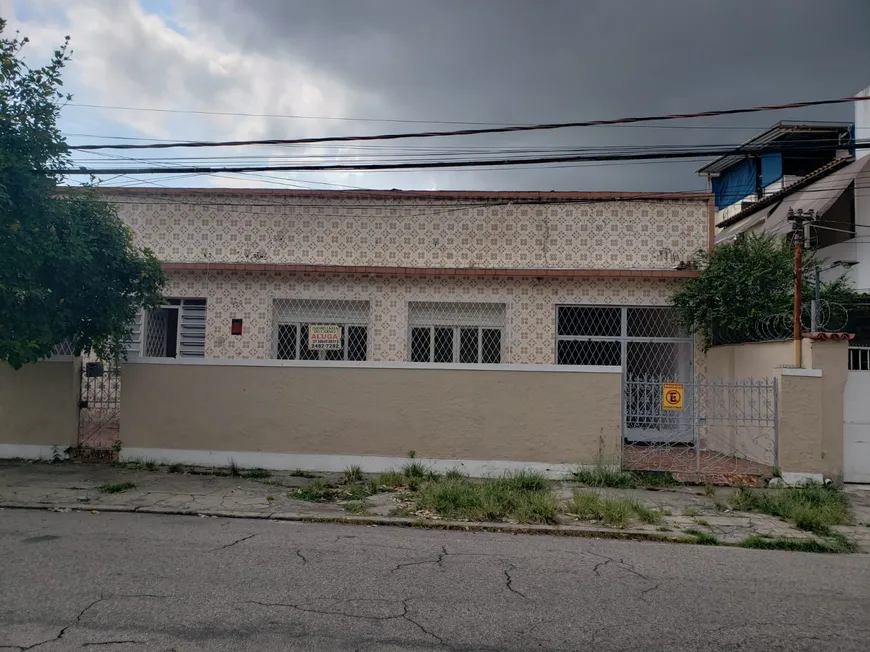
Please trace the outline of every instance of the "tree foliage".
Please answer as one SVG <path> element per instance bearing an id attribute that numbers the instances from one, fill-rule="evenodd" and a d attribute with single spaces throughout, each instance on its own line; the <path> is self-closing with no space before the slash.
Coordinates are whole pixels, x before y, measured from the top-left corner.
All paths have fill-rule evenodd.
<path id="1" fill-rule="evenodd" d="M 158 261 L 151 252 L 134 245 L 131 230 L 119 220 L 114 206 L 104 201 L 93 187 L 58 192 L 60 177 L 43 171 L 68 167 L 68 148 L 56 124 L 63 102 L 72 98 L 62 92 L 61 73 L 70 56 L 67 38 L 45 67 L 30 68 L 21 56 L 28 39 L 3 37 L 5 22 L 0 18 L 0 359 L 16 368 L 49 356 L 58 344 L 70 342 L 76 354 L 92 350 L 107 360 L 122 355 L 137 308 L 158 305 L 165 279 Z"/>
<path id="2" fill-rule="evenodd" d="M 715 344 L 754 341 L 772 333 L 787 338 L 793 326 L 794 284 L 794 247 L 785 237 L 767 234 L 749 234 L 738 237 L 734 242 L 718 246 L 711 252 L 699 252 L 696 261 L 701 272 L 700 276 L 689 280 L 674 297 L 674 303 L 686 328 L 691 332 L 703 336 L 705 349 Z M 835 281 L 820 284 L 822 303 L 848 308 L 857 297 L 845 275 Z M 803 277 L 802 292 L 807 308 L 814 295 L 813 267 L 823 263 L 812 251 L 806 250 L 803 257 Z"/>

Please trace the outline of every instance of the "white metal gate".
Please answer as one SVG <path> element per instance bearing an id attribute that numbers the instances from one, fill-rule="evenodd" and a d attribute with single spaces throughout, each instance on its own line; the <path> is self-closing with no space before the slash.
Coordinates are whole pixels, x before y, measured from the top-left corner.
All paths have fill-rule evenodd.
<path id="1" fill-rule="evenodd" d="M 843 398 L 844 440 L 844 478 L 846 482 L 861 483 L 870 483 L 870 399 L 870 346 L 855 347 L 849 348 L 849 370 Z"/>
<path id="2" fill-rule="evenodd" d="M 625 395 L 624 418 L 626 435 L 623 448 L 623 464 L 625 468 L 711 475 L 728 474 L 767 475 L 777 463 L 777 385 L 775 379 L 747 379 L 732 381 L 711 381 L 699 376 L 679 383 L 677 388 L 682 395 L 682 404 L 676 408 L 672 405 L 666 406 L 666 397 L 675 384 L 671 377 L 647 378 L 625 380 Z"/>

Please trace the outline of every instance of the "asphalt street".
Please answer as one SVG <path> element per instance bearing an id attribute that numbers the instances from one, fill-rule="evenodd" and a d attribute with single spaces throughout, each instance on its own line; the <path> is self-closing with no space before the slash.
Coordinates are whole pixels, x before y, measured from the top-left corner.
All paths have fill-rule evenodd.
<path id="1" fill-rule="evenodd" d="M 0 512 L 0 650 L 91 650 L 95 652 L 291 650 L 363 652 L 409 650 L 659 650 L 696 652 L 710 650 L 862 651 L 870 650 L 870 557 L 861 555 L 830 556 L 654 543 L 533 536 L 116 513 L 59 513 L 5 509 Z"/>

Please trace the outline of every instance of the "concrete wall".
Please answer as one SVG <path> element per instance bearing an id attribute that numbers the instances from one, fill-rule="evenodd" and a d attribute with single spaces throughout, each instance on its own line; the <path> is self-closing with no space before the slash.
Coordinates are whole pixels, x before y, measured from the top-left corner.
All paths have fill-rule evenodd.
<path id="1" fill-rule="evenodd" d="M 707 353 L 708 377 L 730 381 L 750 378 L 776 378 L 778 385 L 778 464 L 784 472 L 813 473 L 836 476 L 843 471 L 843 396 L 848 373 L 848 345 L 847 341 L 815 340 L 805 338 L 802 342 L 802 369 L 794 369 L 794 346 L 792 341 L 755 343 L 711 348 Z M 752 448 L 752 442 L 735 441 L 735 432 L 717 432 L 717 437 L 730 443 L 737 450 Z"/>
<path id="2" fill-rule="evenodd" d="M 794 348 L 793 341 L 782 341 L 751 343 L 713 347 L 707 351 L 707 377 L 712 380 L 730 381 L 740 379 L 757 378 L 774 378 L 776 368 L 793 364 L 794 356 Z"/>
<path id="3" fill-rule="evenodd" d="M 0 364 L 0 457 L 15 457 L 36 458 L 50 456 L 52 446 L 62 449 L 76 445 L 78 433 L 78 407 L 80 380 L 80 361 L 68 357 L 24 366 L 17 371 L 5 364 Z"/>
<path id="4" fill-rule="evenodd" d="M 121 434 L 124 458 L 140 456 L 169 461 L 204 462 L 212 451 L 232 452 L 237 462 L 276 468 L 316 466 L 339 467 L 358 462 L 366 470 L 382 470 L 413 451 L 422 459 L 534 463 L 549 465 L 592 463 L 600 457 L 617 463 L 621 436 L 621 377 L 616 368 L 604 367 L 585 373 L 561 367 L 532 371 L 501 367 L 486 369 L 455 365 L 421 368 L 372 364 L 303 366 L 299 363 L 275 361 L 258 365 L 209 360 L 179 363 L 136 362 L 123 366 L 124 395 L 121 407 Z M 244 453 L 268 453 L 254 458 Z"/>

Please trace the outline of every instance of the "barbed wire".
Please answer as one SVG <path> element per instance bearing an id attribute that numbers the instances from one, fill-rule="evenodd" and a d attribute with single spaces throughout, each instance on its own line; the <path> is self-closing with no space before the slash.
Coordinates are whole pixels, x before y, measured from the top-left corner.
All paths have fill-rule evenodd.
<path id="1" fill-rule="evenodd" d="M 759 318 L 753 322 L 737 328 L 713 327 L 712 340 L 714 345 L 737 344 L 792 339 L 794 330 L 794 316 L 792 310 Z M 813 307 L 811 302 L 804 302 L 801 313 L 801 332 L 842 332 L 849 320 L 849 309 L 843 304 L 822 299 L 817 310 L 817 324 L 813 324 Z"/>

